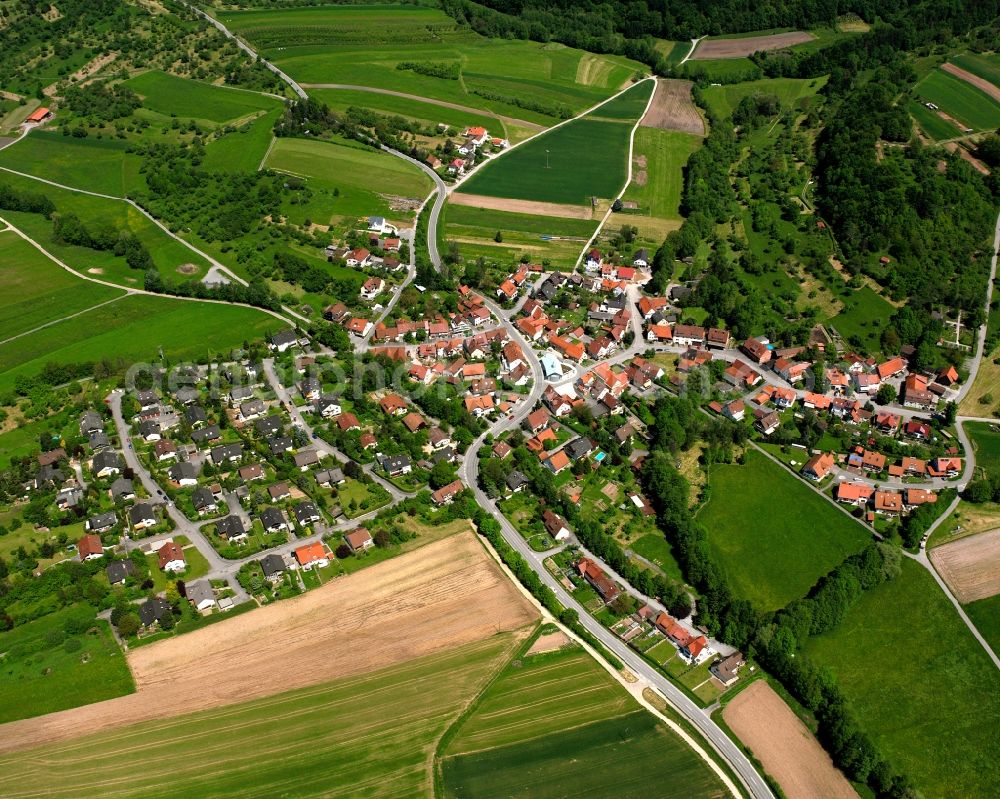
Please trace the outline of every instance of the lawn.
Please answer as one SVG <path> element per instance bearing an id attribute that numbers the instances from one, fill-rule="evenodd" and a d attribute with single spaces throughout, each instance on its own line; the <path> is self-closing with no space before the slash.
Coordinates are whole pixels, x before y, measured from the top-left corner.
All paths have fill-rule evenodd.
<path id="1" fill-rule="evenodd" d="M 863 346 L 871 352 L 879 352 L 881 347 L 881 333 L 884 324 L 894 311 L 892 305 L 873 291 L 869 286 L 864 286 L 844 298 L 844 309 L 836 316 L 828 321 L 846 341 L 850 342 L 853 337 L 860 341 Z"/>
<path id="2" fill-rule="evenodd" d="M 0 296 L 0 341 L 33 329 L 52 320 L 80 311 L 124 294 L 121 290 L 83 281 L 57 266 L 36 248 L 14 233 L 0 231 L 0 267 L 3 271 L 5 291 Z"/>
<path id="3" fill-rule="evenodd" d="M 993 429 L 993 425 L 985 422 L 965 422 L 964 427 L 971 440 L 975 454 L 977 468 L 981 468 L 994 475 L 1000 474 L 1000 433 Z"/>
<path id="4" fill-rule="evenodd" d="M 449 742 L 443 754 L 449 757 L 520 742 L 527 738 L 545 737 L 566 729 L 588 723 L 598 717 L 611 717 L 634 711 L 637 706 L 604 669 L 600 668 L 582 649 L 575 647 L 554 652 L 529 656 L 512 662 L 489 688 Z"/>
<path id="5" fill-rule="evenodd" d="M 532 797 L 538 799 L 572 796 L 607 797 L 641 797 L 655 799 L 718 797 L 725 793 L 719 781 L 703 762 L 650 714 L 644 711 L 635 712 L 568 729 L 524 742 L 444 760 L 442 766 L 444 796 L 453 799 L 496 796 L 501 785 L 503 795 Z"/>
<path id="6" fill-rule="evenodd" d="M 282 106 L 281 101 L 261 94 L 190 80 L 153 70 L 126 80 L 123 84 L 141 96 L 143 107 L 168 116 L 201 120 L 217 123 L 225 123 L 251 115 L 263 110 L 273 110 Z"/>
<path id="7" fill-rule="evenodd" d="M 272 142 L 274 125 L 282 111 L 275 109 L 250 122 L 242 124 L 232 130 L 208 142 L 205 147 L 205 155 L 201 165 L 205 170 L 228 172 L 257 172 Z"/>
<path id="8" fill-rule="evenodd" d="M 638 202 L 639 213 L 661 219 L 680 219 L 679 209 L 683 184 L 683 170 L 690 156 L 700 147 L 701 137 L 675 131 L 670 131 L 640 126 L 635 133 L 633 178 L 622 200 Z M 638 163 L 641 158 L 645 164 L 644 168 Z"/>
<path id="9" fill-rule="evenodd" d="M 1000 126 L 1000 104 L 983 92 L 961 79 L 939 69 L 935 69 L 915 85 L 915 92 L 923 100 L 935 103 L 940 109 L 977 131 L 993 130 Z"/>
<path id="10" fill-rule="evenodd" d="M 155 265 L 167 282 L 176 282 L 183 278 L 199 279 L 207 270 L 208 262 L 180 242 L 171 238 L 137 209 L 122 201 L 97 197 L 59 188 L 7 172 L 0 172 L 0 182 L 22 191 L 45 194 L 53 203 L 59 213 L 74 213 L 91 231 L 104 223 L 120 231 L 127 230 L 135 235 L 149 250 Z M 102 279 L 128 286 L 142 288 L 143 273 L 129 267 L 123 256 L 117 256 L 110 252 L 59 243 L 54 237 L 52 221 L 38 214 L 1 210 L 1 217 L 20 229 L 52 254 L 79 272 L 87 272 Z M 198 268 L 192 273 L 180 273 L 177 268 L 190 264 Z"/>
<path id="11" fill-rule="evenodd" d="M 697 515 L 698 521 L 707 528 L 710 549 L 716 562 L 723 570 L 736 596 L 749 600 L 761 611 L 776 610 L 805 595 L 818 579 L 840 563 L 845 557 L 862 549 L 870 537 L 863 527 L 850 519 L 782 467 L 751 449 L 744 465 L 721 465 L 713 468 L 710 478 L 710 500 Z"/>
<path id="12" fill-rule="evenodd" d="M 987 641 L 995 653 L 1000 653 L 1000 594 L 973 602 L 964 606 L 966 612 L 980 633 Z"/>
<path id="13" fill-rule="evenodd" d="M 255 309 L 236 306 L 211 304 L 148 296 L 130 296 L 111 304 L 46 328 L 32 335 L 0 345 L 0 391 L 10 389 L 18 376 L 35 374 L 47 363 L 81 363 L 120 358 L 127 362 L 158 361 L 160 353 L 174 361 L 208 356 L 212 353 L 224 353 L 248 340 L 256 340 L 284 326 L 277 319 Z"/>
<path id="14" fill-rule="evenodd" d="M 557 121 L 560 108 L 578 112 L 611 95 L 644 66 L 619 56 L 592 54 L 558 44 L 484 38 L 435 8 L 389 5 L 380 6 L 333 6 L 221 12 L 220 17 L 227 25 L 258 46 L 285 71 L 301 82 L 376 87 L 458 104 L 545 125 Z M 410 68 L 396 68 L 398 64 L 431 63 L 460 67 L 461 81 L 425 75 Z"/>
<path id="15" fill-rule="evenodd" d="M 766 79 L 716 86 L 709 86 L 702 89 L 702 93 L 710 109 L 722 119 L 728 118 L 744 97 L 760 95 L 775 95 L 785 107 L 799 107 L 803 98 L 814 96 L 826 83 L 826 77 L 811 79 L 779 78 Z"/>
<path id="16" fill-rule="evenodd" d="M 631 124 L 625 121 L 608 121 L 603 119 L 603 106 L 588 115 L 535 138 L 493 162 L 483 165 L 462 185 L 465 193 L 565 204 L 581 205 L 589 203 L 591 197 L 614 198 L 622 190 L 627 174 L 627 158 Z M 647 100 L 654 84 L 650 80 L 632 87 L 627 94 L 632 102 L 635 96 Z"/>
<path id="17" fill-rule="evenodd" d="M 910 776 L 924 796 L 951 798 L 994 795 L 1000 780 L 1000 694 L 1000 674 L 963 624 L 930 575 L 916 563 L 904 558 L 902 576 L 866 594 L 834 631 L 810 640 L 805 649 L 806 656 L 831 670 L 850 701 L 852 709 L 883 754 L 904 773 Z M 927 756 L 931 744 L 934 756 Z"/>
<path id="18" fill-rule="evenodd" d="M 363 483 L 352 478 L 347 478 L 346 482 L 338 486 L 338 499 L 345 516 L 351 518 L 362 515 L 387 503 L 389 498 L 387 493 L 376 483 Z"/>
<path id="19" fill-rule="evenodd" d="M 637 554 L 656 565 L 668 576 L 679 582 L 683 582 L 681 571 L 672 551 L 672 547 L 661 533 L 649 533 L 640 537 L 630 544 L 629 548 Z"/>
<path id="20" fill-rule="evenodd" d="M 89 137 L 85 139 L 63 136 L 53 131 L 37 130 L 19 142 L 0 151 L 0 166 L 38 176 L 74 187 L 123 198 L 128 190 L 145 185 L 139 173 L 142 157 L 125 151 L 129 145 L 125 140 Z M 49 186 L 37 185 L 34 191 L 48 194 Z"/>
<path id="21" fill-rule="evenodd" d="M 0 634 L 0 652 L 4 653 L 0 663 L 0 723 L 41 715 L 132 693 L 135 686 L 123 653 L 113 638 L 108 623 L 95 618 L 96 610 L 84 604 L 53 613 Z M 75 621 L 84 632 L 66 633 L 66 625 Z"/>
<path id="22" fill-rule="evenodd" d="M 504 634 L 365 675 L 347 678 L 249 702 L 131 726 L 0 758 L 0 771 L 7 782 L 23 791 L 54 797 L 104 796 L 112 787 L 118 797 L 239 796 L 251 799 L 279 796 L 334 795 L 341 797 L 431 796 L 431 764 L 434 748 L 440 736 L 511 652 L 516 636 Z M 121 751 L 143 751 L 142 767 L 121 755 Z M 69 745 L 74 756 L 64 756 Z"/>
<path id="23" fill-rule="evenodd" d="M 266 166 L 298 176 L 317 178 L 335 183 L 341 191 L 364 190 L 423 199 L 430 191 L 432 184 L 430 178 L 417 167 L 397 157 L 356 143 L 340 144 L 308 139 L 278 138 L 266 159 Z"/>

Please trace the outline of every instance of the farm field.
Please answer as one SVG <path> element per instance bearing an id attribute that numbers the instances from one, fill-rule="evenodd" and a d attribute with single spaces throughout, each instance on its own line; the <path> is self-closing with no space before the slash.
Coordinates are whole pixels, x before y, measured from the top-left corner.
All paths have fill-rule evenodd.
<path id="1" fill-rule="evenodd" d="M 43 329 L 31 335 L 0 345 L 0 391 L 10 389 L 18 377 L 35 375 L 47 363 L 79 363 L 121 358 L 128 362 L 158 361 L 160 347 L 164 356 L 173 359 L 196 358 L 242 346 L 243 341 L 260 339 L 266 332 L 283 328 L 282 322 L 264 312 L 246 307 L 188 301 L 142 295 L 126 297 L 113 303 Z"/>
<path id="2" fill-rule="evenodd" d="M 127 141 L 108 138 L 98 140 L 94 138 L 79 139 L 44 130 L 36 130 L 15 145 L 0 150 L 0 166 L 40 177 L 77 188 L 123 198 L 128 191 L 144 186 L 144 181 L 139 172 L 141 161 L 140 155 L 126 153 Z M 38 184 L 34 190 L 41 193 L 48 193 L 49 186 Z M 0 182 L 6 181 L 8 176 L 0 171 Z"/>
<path id="3" fill-rule="evenodd" d="M 488 39 L 460 26 L 438 9 L 387 5 L 221 12 L 219 17 L 231 28 L 262 48 L 263 52 L 297 80 L 320 88 L 327 85 L 376 87 L 459 104 L 544 125 L 552 124 L 565 111 L 580 111 L 616 92 L 637 72 L 646 72 L 643 66 L 622 57 L 595 55 L 557 44 Z M 419 63 L 458 66 L 461 81 L 421 73 L 410 66 Z"/>
<path id="4" fill-rule="evenodd" d="M 340 677 L 329 682 L 252 701 L 84 737 L 0 759 L 5 779 L 15 780 L 22 796 L 75 797 L 85 794 L 102 795 L 113 785 L 116 796 L 149 798 L 200 795 L 238 795 L 242 797 L 331 794 L 341 797 L 388 797 L 429 795 L 433 749 L 440 735 L 511 651 L 518 637 L 509 631 L 378 670 Z M 144 751 L 142 769 L 120 754 L 123 749 Z M 37 756 L 50 764 L 44 770 L 29 765 Z M 262 751 L 281 755 L 261 758 Z M 159 643 L 137 651 L 156 650 Z M 233 622 L 213 626 L 216 631 Z"/>
<path id="5" fill-rule="evenodd" d="M 76 313 L 116 297 L 125 296 L 123 291 L 82 280 L 61 269 L 36 248 L 12 231 L 0 232 L 0 267 L 3 271 L 5 291 L 0 296 L 0 341 L 24 333 L 63 316 Z"/>
<path id="6" fill-rule="evenodd" d="M 767 773 L 777 781 L 787 796 L 820 796 L 832 799 L 856 799 L 857 795 L 846 778 L 833 764 L 829 756 L 803 723 L 764 679 L 758 679 L 725 705 L 722 716 L 729 727 L 762 764 Z"/>
<path id="7" fill-rule="evenodd" d="M 641 126 L 636 131 L 634 143 L 632 180 L 622 199 L 626 202 L 632 201 L 638 204 L 637 212 L 630 212 L 625 221 L 632 222 L 633 214 L 640 218 L 634 222 L 641 230 L 643 217 L 659 220 L 681 221 L 679 208 L 683 186 L 683 170 L 689 158 L 701 145 L 701 138 L 686 133 Z"/>
<path id="8" fill-rule="evenodd" d="M 916 84 L 915 92 L 921 99 L 938 105 L 940 109 L 976 131 L 993 130 L 1000 126 L 1000 104 L 985 93 L 959 78 L 937 68 Z"/>
<path id="9" fill-rule="evenodd" d="M 422 200 L 429 193 L 432 186 L 431 179 L 417 167 L 389 154 L 356 144 L 340 144 L 307 139 L 281 138 L 275 140 L 266 161 L 267 167 L 302 177 L 314 177 L 337 184 L 344 183 L 344 189 L 367 187 L 370 192 L 404 196 Z"/>
<path id="10" fill-rule="evenodd" d="M 568 796 L 639 796 L 654 799 L 703 799 L 728 796 L 728 792 L 699 758 L 676 739 L 670 731 L 645 710 L 597 721 L 519 743 L 446 759 L 442 763 L 443 796 L 453 799 L 496 797 L 497 785 L 509 786 L 515 795 L 544 799 Z"/>
<path id="11" fill-rule="evenodd" d="M 749 600 L 761 611 L 776 610 L 805 595 L 818 579 L 840 563 L 846 556 L 862 549 L 870 537 L 861 526 L 840 512 L 783 468 L 754 450 L 749 450 L 744 465 L 720 465 L 713 468 L 710 476 L 711 498 L 696 517 L 707 528 L 710 549 L 715 560 L 724 571 L 737 596 Z M 775 504 L 774 497 L 782 497 L 780 505 Z"/>
<path id="12" fill-rule="evenodd" d="M 688 81 L 660 79 L 657 83 L 653 99 L 640 123 L 644 127 L 676 131 L 701 136 L 705 136 L 705 125 L 700 111 L 692 100 L 692 83 Z"/>
<path id="13" fill-rule="evenodd" d="M 1000 54 L 979 54 L 968 53 L 952 57 L 950 61 L 962 69 L 987 81 L 995 86 L 1000 88 Z"/>
<path id="14" fill-rule="evenodd" d="M 167 282 L 176 282 L 180 279 L 198 279 L 207 271 L 208 262 L 181 243 L 171 238 L 137 209 L 122 201 L 97 197 L 51 186 L 29 178 L 0 171 L 0 181 L 18 190 L 44 194 L 52 201 L 59 213 L 74 213 L 88 229 L 96 229 L 103 224 L 109 224 L 117 229 L 130 231 L 147 247 L 158 270 Z M 130 287 L 142 287 L 143 273 L 129 267 L 124 258 L 113 253 L 60 243 L 55 239 L 52 221 L 40 215 L 16 211 L 1 211 L 0 215 L 40 244 L 50 253 L 78 271 Z M 181 273 L 178 267 L 189 265 L 194 269 Z"/>
<path id="15" fill-rule="evenodd" d="M 507 212 L 451 203 L 442 217 L 446 240 L 459 243 L 461 254 L 466 261 L 475 260 L 479 255 L 505 263 L 518 261 L 522 254 L 528 254 L 535 263 L 547 259 L 552 266 L 569 268 L 574 266 L 583 245 L 592 236 L 597 223 L 589 220 L 565 219 Z M 501 234 L 502 242 L 495 242 L 498 230 Z"/>
<path id="16" fill-rule="evenodd" d="M 976 601 L 966 605 L 964 609 L 980 633 L 987 641 L 995 653 L 1000 653 L 1000 594 L 989 598 Z"/>
<path id="17" fill-rule="evenodd" d="M 632 123 L 625 121 L 604 121 L 602 107 L 590 114 L 537 137 L 498 159 L 479 168 L 463 185 L 464 193 L 551 203 L 582 205 L 588 203 L 590 197 L 613 198 L 620 192 L 627 176 L 627 154 Z M 653 86 L 652 81 L 646 81 L 631 88 L 627 94 L 649 99 Z M 629 108 L 637 105 L 630 99 Z"/>
<path id="18" fill-rule="evenodd" d="M 513 744 L 531 738 L 544 737 L 591 722 L 596 718 L 618 716 L 636 709 L 637 705 L 621 687 L 581 648 L 575 646 L 550 653 L 530 655 L 516 660 L 506 668 L 481 698 L 470 716 L 464 719 L 442 754 L 447 757 Z"/>
<path id="19" fill-rule="evenodd" d="M 759 95 L 775 95 L 784 106 L 795 107 L 805 98 L 814 96 L 826 83 L 826 77 L 813 79 L 779 78 L 765 79 L 725 85 L 703 87 L 702 94 L 711 109 L 721 119 L 727 119 L 744 97 Z"/>
<path id="20" fill-rule="evenodd" d="M 306 594 L 131 651 L 129 659 L 138 692 L 97 706 L 87 706 L 40 719 L 23 720 L 2 728 L 0 752 L 8 752 L 147 721 L 164 719 L 268 696 L 278 688 L 286 692 L 333 680 L 342 681 L 425 656 L 448 656 L 457 648 L 505 639 L 501 648 L 514 647 L 538 615 L 495 565 L 472 533 L 460 533 L 326 584 Z M 392 697 L 376 680 L 377 690 Z"/>
<path id="21" fill-rule="evenodd" d="M 993 101 L 1000 102 L 1000 85 L 998 85 L 994 77 L 992 80 L 981 76 L 971 71 L 966 70 L 954 63 L 945 63 L 940 66 L 943 71 L 958 78 L 989 96 Z M 987 60 L 985 66 L 993 66 Z M 979 62 L 980 67 L 985 65 L 981 62 Z"/>
<path id="22" fill-rule="evenodd" d="M 926 108 L 921 102 L 911 101 L 907 105 L 907 109 L 925 136 L 934 141 L 944 141 L 956 138 L 963 135 L 962 130 L 950 121 L 940 116 L 938 112 Z"/>
<path id="23" fill-rule="evenodd" d="M 994 596 L 1000 593 L 1000 529 L 963 538 L 934 548 L 929 553 L 932 564 L 950 588 L 958 601 L 964 604 Z"/>
<path id="24" fill-rule="evenodd" d="M 0 666 L 0 724 L 121 696 L 134 691 L 134 684 L 123 653 L 114 639 L 107 621 L 95 619 L 96 609 L 82 605 L 65 609 L 0 633 L 0 652 L 4 653 Z M 66 633 L 65 625 L 79 621 L 81 632 Z"/>
<path id="25" fill-rule="evenodd" d="M 854 291 L 844 302 L 843 311 L 828 321 L 846 341 L 851 342 L 854 338 L 865 348 L 874 352 L 880 352 L 882 326 L 893 312 L 892 305 L 876 293 L 868 285 Z"/>
<path id="26" fill-rule="evenodd" d="M 750 35 L 735 37 L 705 38 L 698 44 L 690 60 L 716 60 L 738 58 L 743 58 L 759 51 L 782 49 L 809 42 L 816 38 L 813 34 L 802 31 L 794 31 L 765 35 Z"/>
<path id="27" fill-rule="evenodd" d="M 1000 674 L 964 625 L 931 576 L 920 566 L 904 557 L 901 576 L 866 593 L 835 630 L 807 641 L 804 654 L 817 664 L 830 668 L 850 702 L 854 713 L 886 757 L 912 778 L 923 795 L 948 798 L 991 795 L 1000 780 L 1000 740 L 992 733 L 1000 724 Z M 926 757 L 926 741 L 934 741 L 934 757 Z"/>
<path id="28" fill-rule="evenodd" d="M 125 81 L 124 85 L 141 96 L 143 107 L 167 116 L 200 120 L 221 124 L 253 115 L 263 110 L 271 111 L 280 108 L 282 104 L 280 100 L 257 93 L 219 86 L 179 77 L 155 70 L 151 70 Z"/>

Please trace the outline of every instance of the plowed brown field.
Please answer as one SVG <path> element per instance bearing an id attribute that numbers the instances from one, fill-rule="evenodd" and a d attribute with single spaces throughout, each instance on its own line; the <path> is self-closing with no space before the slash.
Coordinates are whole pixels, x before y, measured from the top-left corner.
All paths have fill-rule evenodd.
<path id="1" fill-rule="evenodd" d="M 135 650 L 128 657 L 136 679 L 136 694 L 0 726 L 0 753 L 12 751 L 150 719 L 168 718 L 200 709 L 225 705 L 362 673 L 485 638 L 496 633 L 521 628 L 535 620 L 538 613 L 503 574 L 471 532 L 456 535 L 327 584 L 295 599 L 283 601 L 209 627 Z"/>
<path id="2" fill-rule="evenodd" d="M 960 539 L 930 550 L 929 556 L 934 566 L 960 602 L 966 603 L 1000 594 L 1000 529 Z"/>
<path id="3" fill-rule="evenodd" d="M 790 32 L 760 36 L 737 38 L 706 39 L 700 42 L 690 60 L 728 59 L 746 57 L 758 51 L 779 49 L 807 42 L 815 38 L 812 34 L 801 31 Z"/>

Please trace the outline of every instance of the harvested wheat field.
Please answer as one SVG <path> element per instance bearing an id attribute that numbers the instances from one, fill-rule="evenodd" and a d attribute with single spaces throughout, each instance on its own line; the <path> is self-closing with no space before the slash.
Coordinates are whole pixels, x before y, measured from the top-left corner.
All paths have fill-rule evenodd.
<path id="1" fill-rule="evenodd" d="M 761 36 L 734 38 L 702 39 L 690 60 L 704 60 L 742 58 L 759 51 L 774 50 L 789 47 L 811 41 L 815 38 L 812 34 L 801 31 L 790 32 Z"/>
<path id="2" fill-rule="evenodd" d="M 951 589 L 958 601 L 963 604 L 1000 594 L 1000 528 L 989 532 L 967 537 L 932 549 L 929 554 L 932 564 Z"/>
<path id="3" fill-rule="evenodd" d="M 951 74 L 966 82 L 990 96 L 994 100 L 1000 103 L 1000 88 L 987 80 L 965 70 L 952 63 L 945 63 L 940 66 L 942 70 Z"/>
<path id="4" fill-rule="evenodd" d="M 705 135 L 704 122 L 691 96 L 692 85 L 690 81 L 666 79 L 659 79 L 651 104 L 640 122 L 642 126 L 667 130 L 674 130 L 701 136 Z"/>
<path id="5" fill-rule="evenodd" d="M 775 779 L 787 796 L 799 799 L 857 799 L 857 795 L 843 774 L 835 768 L 829 756 L 795 714 L 764 680 L 757 680 L 735 697 L 724 709 L 723 718 L 732 730 L 762 764 L 767 773 Z"/>
<path id="6" fill-rule="evenodd" d="M 523 627 L 538 618 L 535 610 L 489 557 L 472 532 L 456 535 L 327 584 L 300 597 L 276 603 L 225 622 L 135 650 L 128 656 L 138 691 L 132 695 L 0 726 L 0 754 L 145 720 L 168 718 L 196 710 L 226 705 L 367 672 Z"/>
<path id="7" fill-rule="evenodd" d="M 485 209 L 544 216 L 583 219 L 588 220 L 594 218 L 593 209 L 588 206 L 515 199 L 472 194 L 465 194 L 456 192 L 449 195 L 449 202 L 453 204 Z"/>

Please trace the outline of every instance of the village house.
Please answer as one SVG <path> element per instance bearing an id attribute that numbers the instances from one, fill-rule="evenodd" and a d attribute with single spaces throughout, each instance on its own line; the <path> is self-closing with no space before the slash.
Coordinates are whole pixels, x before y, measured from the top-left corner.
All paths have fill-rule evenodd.
<path id="1" fill-rule="evenodd" d="M 873 488 L 863 483 L 849 482 L 842 482 L 838 484 L 836 491 L 836 501 L 846 504 L 862 507 L 866 505 L 874 492 Z"/>
<path id="2" fill-rule="evenodd" d="M 723 658 L 712 663 L 709 669 L 711 674 L 725 686 L 729 687 L 737 682 L 739 670 L 746 662 L 742 652 L 736 651 L 731 654 Z"/>
<path id="3" fill-rule="evenodd" d="M 329 565 L 329 556 L 323 542 L 316 542 L 305 546 L 297 548 L 294 552 L 294 556 L 300 568 L 304 570 L 310 570 L 314 568 L 322 568 Z"/>
<path id="4" fill-rule="evenodd" d="M 441 506 L 451 504 L 455 497 L 464 490 L 464 485 L 461 480 L 456 480 L 432 492 L 432 500 L 436 505 Z"/>
<path id="5" fill-rule="evenodd" d="M 351 552 L 355 554 L 366 551 L 374 546 L 374 541 L 369 531 L 363 527 L 359 527 L 343 535 L 343 538 Z"/>
<path id="6" fill-rule="evenodd" d="M 294 329 L 287 329 L 279 332 L 272 335 L 269 344 L 269 348 L 278 352 L 282 353 L 298 343 L 298 338 Z"/>
<path id="7" fill-rule="evenodd" d="M 562 541 L 568 539 L 571 533 L 567 523 L 562 517 L 549 509 L 545 509 L 542 514 L 542 520 L 546 530 L 553 539 L 557 541 Z"/>
<path id="8" fill-rule="evenodd" d="M 617 586 L 593 560 L 584 557 L 577 562 L 576 566 L 579 573 L 595 590 L 605 604 L 609 604 L 619 598 L 620 592 Z"/>
<path id="9" fill-rule="evenodd" d="M 182 549 L 177 543 L 172 540 L 168 540 L 161 545 L 158 551 L 158 558 L 159 568 L 164 571 L 173 572 L 183 571 L 187 566 Z"/>
<path id="10" fill-rule="evenodd" d="M 103 557 L 104 553 L 102 543 L 99 535 L 91 533 L 83 536 L 77 541 L 77 549 L 79 557 L 81 561 L 88 561 Z"/>
<path id="11" fill-rule="evenodd" d="M 758 365 L 762 365 L 768 363 L 773 355 L 768 341 L 754 338 L 749 338 L 741 344 L 739 349 L 749 358 Z"/>
<path id="12" fill-rule="evenodd" d="M 835 464 L 835 460 L 832 453 L 824 453 L 812 456 L 802 468 L 802 474 L 813 481 L 819 482 L 829 475 Z"/>

